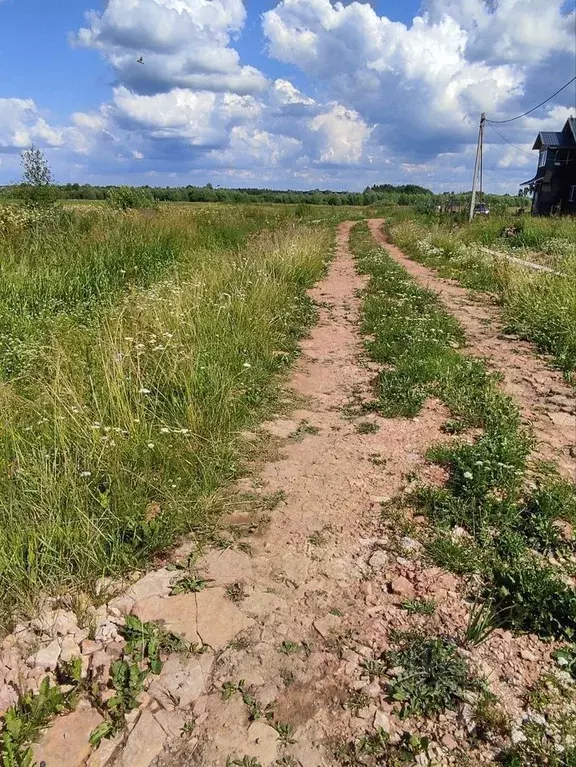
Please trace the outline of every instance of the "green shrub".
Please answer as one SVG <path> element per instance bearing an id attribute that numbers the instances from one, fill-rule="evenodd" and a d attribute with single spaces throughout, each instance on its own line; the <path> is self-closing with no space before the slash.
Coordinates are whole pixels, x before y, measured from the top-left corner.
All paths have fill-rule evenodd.
<path id="1" fill-rule="evenodd" d="M 125 211 L 131 209 L 154 208 L 156 204 L 150 189 L 122 186 L 110 188 L 107 194 L 107 202 L 109 206 L 115 209 Z"/>

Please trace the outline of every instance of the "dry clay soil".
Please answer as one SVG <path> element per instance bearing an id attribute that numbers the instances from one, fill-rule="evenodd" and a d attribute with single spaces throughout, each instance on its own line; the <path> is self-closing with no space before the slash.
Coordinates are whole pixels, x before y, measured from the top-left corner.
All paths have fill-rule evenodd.
<path id="1" fill-rule="evenodd" d="M 418 731 L 423 725 L 433 741 L 431 764 L 452 764 L 461 747 L 478 764 L 490 764 L 494 752 L 489 745 L 466 746 L 467 720 L 450 714 L 428 724 L 399 720 L 379 683 L 362 677 L 364 658 L 377 658 L 388 646 L 390 629 L 426 625 L 430 630 L 456 634 L 466 623 L 468 610 L 459 579 L 424 561 L 417 541 L 399 535 L 397 520 L 382 515 L 382 504 L 407 490 L 409 474 L 425 481 L 442 481 L 442 472 L 423 458 L 429 445 L 450 438 L 439 429 L 449 414 L 441 403 L 430 399 L 416 419 L 396 419 L 350 415 L 349 402 L 371 399 L 375 366 L 365 360 L 359 329 L 359 296 L 366 279 L 357 273 L 347 245 L 352 222 L 339 225 L 336 255 L 325 278 L 309 294 L 320 305 L 318 323 L 305 341 L 288 385 L 302 404 L 300 408 L 260 427 L 280 445 L 279 459 L 260 464 L 238 484 L 238 502 L 246 492 L 268 497 L 282 490 L 282 501 L 263 519 L 247 520 L 244 511 L 229 516 L 227 523 L 236 529 L 235 546 L 205 552 L 198 567 L 212 581 L 202 593 L 168 597 L 167 592 L 143 594 L 132 609 L 143 619 L 162 618 L 213 649 L 197 659 L 192 684 L 180 662 L 169 660 L 154 690 L 149 689 L 137 722 L 134 715 L 127 741 L 104 745 L 89 758 L 90 767 L 202 766 L 218 767 L 254 756 L 263 767 L 278 764 L 318 767 L 337 764 L 334 747 L 381 726 L 397 741 L 405 730 Z M 386 245 L 379 219 L 369 222 L 374 238 L 420 282 L 436 290 L 468 332 L 468 352 L 485 358 L 504 375 L 504 383 L 537 433 L 540 455 L 554 459 L 567 475 L 575 469 L 569 451 L 576 438 L 575 398 L 572 392 L 530 345 L 502 337 L 497 310 L 470 300 L 466 291 L 409 260 L 393 246 Z M 531 636 L 516 638 L 499 630 L 470 657 L 513 718 L 520 715 L 523 695 L 549 663 L 550 649 Z M 435 598 L 439 607 L 433 617 L 408 616 L 399 603 L 414 596 Z M 221 687 L 240 682 L 265 715 L 254 720 L 241 692 L 232 692 L 226 701 Z M 54 759 L 55 738 L 36 751 L 52 767 L 65 763 Z M 177 687 L 180 672 L 184 695 L 178 700 L 157 690 Z M 242 583 L 239 601 L 226 599 L 226 586 Z M 359 433 L 357 424 L 370 419 L 379 428 L 371 433 Z M 273 725 L 291 725 L 283 743 Z M 184 612 L 194 604 L 195 621 L 191 628 Z M 255 521 L 257 530 L 245 534 L 241 525 Z M 193 719 L 195 726 L 182 735 L 180 728 Z M 248 540 L 251 554 L 236 543 Z M 354 697 L 362 702 L 358 707 L 347 705 Z"/>

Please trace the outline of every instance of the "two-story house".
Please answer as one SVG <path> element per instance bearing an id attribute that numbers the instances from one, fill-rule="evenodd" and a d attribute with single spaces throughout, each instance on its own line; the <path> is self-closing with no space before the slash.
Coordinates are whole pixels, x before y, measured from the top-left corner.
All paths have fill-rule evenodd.
<path id="1" fill-rule="evenodd" d="M 538 167 L 536 175 L 521 186 L 527 186 L 533 194 L 532 211 L 533 215 L 549 215 L 555 213 L 576 214 L 576 121 L 575 117 L 570 117 L 561 132 L 554 132 L 544 131 L 539 133 L 533 146 L 539 153 Z"/>

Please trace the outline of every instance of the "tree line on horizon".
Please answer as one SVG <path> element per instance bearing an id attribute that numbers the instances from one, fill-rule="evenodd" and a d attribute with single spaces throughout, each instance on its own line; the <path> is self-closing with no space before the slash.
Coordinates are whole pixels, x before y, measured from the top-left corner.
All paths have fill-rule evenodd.
<path id="1" fill-rule="evenodd" d="M 385 183 L 366 187 L 363 192 L 335 191 L 327 189 L 299 190 L 278 190 L 266 188 L 234 188 L 214 187 L 211 183 L 204 186 L 154 187 L 147 185 L 132 187 L 113 185 L 104 186 L 78 183 L 56 184 L 51 183 L 49 189 L 54 200 L 109 200 L 117 194 L 130 192 L 139 197 L 141 208 L 147 199 L 152 204 L 160 202 L 186 202 L 227 203 L 333 205 L 365 206 L 382 202 L 407 206 L 416 206 L 424 212 L 449 199 L 461 205 L 470 196 L 470 192 L 436 194 L 429 189 L 415 184 L 396 185 Z M 0 199 L 22 199 L 26 184 L 15 184 L 0 187 Z M 518 197 L 510 195 L 486 195 L 486 201 L 493 204 L 516 204 Z M 506 203 L 506 198 L 512 201 Z"/>

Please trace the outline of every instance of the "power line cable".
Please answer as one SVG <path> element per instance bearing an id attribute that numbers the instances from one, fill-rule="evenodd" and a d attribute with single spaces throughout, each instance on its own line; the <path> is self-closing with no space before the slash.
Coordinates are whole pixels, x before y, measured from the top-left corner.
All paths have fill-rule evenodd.
<path id="1" fill-rule="evenodd" d="M 486 123 L 507 143 L 513 147 L 520 152 L 521 152 L 532 158 L 535 156 L 531 153 L 519 147 L 511 142 L 496 128 L 494 126 L 491 122 L 487 120 Z"/>
<path id="2" fill-rule="evenodd" d="M 498 121 L 486 120 L 490 123 L 502 124 L 514 121 L 519 119 L 533 112 L 548 102 L 557 95 L 570 85 L 576 80 L 576 76 L 575 76 L 559 89 L 554 93 L 546 99 L 534 107 L 527 111 L 522 114 L 515 117 L 504 120 L 496 120 Z"/>

